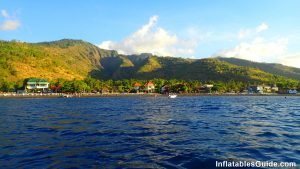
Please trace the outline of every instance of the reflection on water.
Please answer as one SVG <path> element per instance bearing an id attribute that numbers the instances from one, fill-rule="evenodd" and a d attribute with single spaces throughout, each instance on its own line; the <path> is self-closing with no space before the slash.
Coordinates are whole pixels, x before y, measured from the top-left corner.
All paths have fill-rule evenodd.
<path id="1" fill-rule="evenodd" d="M 0 168 L 94 168 L 200 168 L 215 168 L 215 160 L 245 160 L 278 161 L 300 162 L 300 97 L 291 97 L 287 99 L 283 97 L 179 97 L 175 99 L 169 99 L 165 97 L 109 97 L 105 98 L 31 99 L 0 99 L 0 147 Z"/>

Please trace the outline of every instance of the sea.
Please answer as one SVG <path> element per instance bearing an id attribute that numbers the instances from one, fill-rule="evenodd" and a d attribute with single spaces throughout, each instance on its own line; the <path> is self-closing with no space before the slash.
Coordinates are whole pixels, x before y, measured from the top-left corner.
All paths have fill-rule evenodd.
<path id="1" fill-rule="evenodd" d="M 300 97 L 284 96 L 179 96 L 174 99 L 163 97 L 132 96 L 128 97 L 58 98 L 0 98 L 0 168 L 20 168 L 24 169 L 41 168 L 172 168 L 176 169 L 191 168 L 209 169 L 216 168 L 216 162 L 252 162 L 279 163 L 284 162 L 297 164 L 298 169 L 300 165 Z"/>

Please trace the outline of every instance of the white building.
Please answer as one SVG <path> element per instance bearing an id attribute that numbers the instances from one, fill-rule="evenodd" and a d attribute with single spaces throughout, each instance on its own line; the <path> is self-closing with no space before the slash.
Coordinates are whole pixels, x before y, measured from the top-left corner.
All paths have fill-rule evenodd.
<path id="1" fill-rule="evenodd" d="M 33 78 L 29 79 L 26 83 L 26 90 L 39 90 L 44 91 L 44 90 L 49 88 L 49 82 L 46 80 L 44 79 Z"/>

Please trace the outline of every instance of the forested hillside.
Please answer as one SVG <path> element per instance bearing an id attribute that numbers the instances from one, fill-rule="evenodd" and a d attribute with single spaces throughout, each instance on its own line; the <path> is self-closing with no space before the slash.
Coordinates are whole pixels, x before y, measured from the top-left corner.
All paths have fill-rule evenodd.
<path id="1" fill-rule="evenodd" d="M 164 57 L 154 56 L 150 54 L 130 55 L 123 55 L 119 54 L 115 51 L 101 49 L 90 43 L 79 40 L 62 39 L 58 41 L 50 42 L 32 43 L 28 43 L 13 41 L 0 41 L 0 77 L 1 81 L 21 81 L 26 78 L 33 77 L 44 78 L 49 80 L 62 79 L 71 80 L 76 79 L 80 80 L 88 77 L 92 77 L 96 79 L 139 79 L 144 80 L 156 78 L 185 80 L 214 81 L 228 81 L 232 80 L 236 81 L 247 82 L 275 83 L 279 81 L 295 81 L 291 79 L 300 79 L 300 69 L 274 64 L 259 63 L 230 58 L 187 59 L 171 57 Z"/>

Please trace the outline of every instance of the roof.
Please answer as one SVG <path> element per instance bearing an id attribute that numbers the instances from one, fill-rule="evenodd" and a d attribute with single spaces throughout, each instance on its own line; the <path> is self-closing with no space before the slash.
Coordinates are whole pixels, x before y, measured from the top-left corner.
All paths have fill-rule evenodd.
<path id="1" fill-rule="evenodd" d="M 27 80 L 27 84 L 37 84 L 35 83 L 42 84 L 48 84 L 48 81 L 44 79 L 35 78 L 31 78 Z"/>
<path id="2" fill-rule="evenodd" d="M 133 84 L 134 87 L 138 87 L 143 86 L 141 84 L 136 82 L 136 83 Z"/>
<path id="3" fill-rule="evenodd" d="M 147 82 L 144 86 L 153 86 L 155 85 L 151 82 Z"/>
<path id="4" fill-rule="evenodd" d="M 204 87 L 210 88 L 214 86 L 213 84 L 205 84 Z"/>

